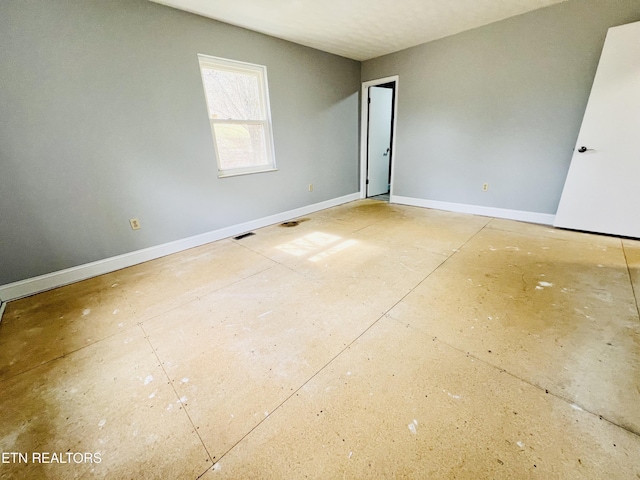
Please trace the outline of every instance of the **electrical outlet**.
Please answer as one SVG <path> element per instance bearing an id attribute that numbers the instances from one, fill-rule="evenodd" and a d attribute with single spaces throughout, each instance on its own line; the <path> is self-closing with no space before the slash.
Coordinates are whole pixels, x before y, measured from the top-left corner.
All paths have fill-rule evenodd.
<path id="1" fill-rule="evenodd" d="M 135 218 L 129 220 L 132 230 L 137 230 L 141 228 L 141 226 L 139 220 Z"/>
<path id="2" fill-rule="evenodd" d="M 312 192 L 313 190 L 313 184 L 309 184 L 308 187 L 309 192 Z"/>
<path id="3" fill-rule="evenodd" d="M 482 187 L 482 191 L 484 192 L 488 191 L 489 186 L 488 183 L 483 183 Z"/>

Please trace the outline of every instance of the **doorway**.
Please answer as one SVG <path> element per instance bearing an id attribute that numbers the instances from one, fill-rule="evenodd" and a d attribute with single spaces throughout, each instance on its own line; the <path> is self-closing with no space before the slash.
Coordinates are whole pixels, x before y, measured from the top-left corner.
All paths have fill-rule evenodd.
<path id="1" fill-rule="evenodd" d="M 395 136 L 395 123 L 397 108 L 397 96 L 398 76 L 392 76 L 363 83 L 362 92 L 361 167 L 361 198 L 375 198 L 387 201 L 393 201 L 393 179 Z"/>

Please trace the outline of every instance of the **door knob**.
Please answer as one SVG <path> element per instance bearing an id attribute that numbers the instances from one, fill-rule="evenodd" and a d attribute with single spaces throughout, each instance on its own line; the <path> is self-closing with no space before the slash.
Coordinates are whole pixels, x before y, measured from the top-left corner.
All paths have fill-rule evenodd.
<path id="1" fill-rule="evenodd" d="M 383 153 L 383 156 L 387 156 L 389 154 L 390 150 L 390 148 L 387 148 L 385 153 Z"/>
<path id="2" fill-rule="evenodd" d="M 578 152 L 583 153 L 587 151 L 588 150 L 587 147 L 583 146 L 581 146 L 578 150 Z"/>

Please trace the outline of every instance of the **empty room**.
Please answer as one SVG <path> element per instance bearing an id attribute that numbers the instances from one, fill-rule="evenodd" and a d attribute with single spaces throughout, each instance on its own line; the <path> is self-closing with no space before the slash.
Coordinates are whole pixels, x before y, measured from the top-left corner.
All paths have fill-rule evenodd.
<path id="1" fill-rule="evenodd" d="M 640 131 L 640 2 L 636 0 L 328 0 L 1 0 L 0 13 L 0 479 L 142 478 L 173 479 L 493 479 L 640 479 L 640 158 L 634 144 Z"/>

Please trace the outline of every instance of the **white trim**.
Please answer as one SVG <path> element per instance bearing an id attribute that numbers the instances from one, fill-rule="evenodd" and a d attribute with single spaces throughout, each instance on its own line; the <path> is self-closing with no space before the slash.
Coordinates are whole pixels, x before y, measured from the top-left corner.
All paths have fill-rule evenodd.
<path id="1" fill-rule="evenodd" d="M 361 138 L 360 159 L 361 170 L 360 177 L 360 198 L 366 198 L 367 156 L 368 109 L 368 88 L 374 86 L 392 82 L 395 82 L 394 101 L 394 119 L 393 123 L 391 171 L 390 188 L 390 195 L 393 195 L 394 181 L 394 175 L 396 160 L 395 152 L 396 140 L 397 111 L 399 83 L 399 74 L 365 82 L 362 83 L 361 104 L 361 125 L 360 134 Z"/>
<path id="2" fill-rule="evenodd" d="M 274 172 L 278 171 L 278 169 L 269 167 L 269 168 L 262 170 L 240 171 L 234 171 L 234 173 L 224 174 L 220 174 L 219 173 L 218 178 L 225 178 L 243 175 L 249 175 L 257 173 Z"/>
<path id="3" fill-rule="evenodd" d="M 463 213 L 506 219 L 546 225 L 553 225 L 555 215 L 542 213 L 499 208 L 447 202 L 438 201 L 391 195 L 390 202 L 399 204 Z"/>
<path id="4" fill-rule="evenodd" d="M 198 58 L 207 111 L 218 170 L 218 177 L 221 178 L 250 173 L 258 173 L 277 170 L 275 152 L 267 73 L 267 66 L 217 57 L 202 54 L 198 54 Z M 223 119 L 211 118 L 209 107 L 210 103 L 203 69 L 232 72 L 238 74 L 255 76 L 258 82 L 258 89 L 262 118 L 256 119 Z M 241 125 L 245 124 L 262 125 L 264 138 L 264 155 L 268 161 L 267 165 L 256 165 L 240 168 L 223 168 L 215 127 L 222 124 L 236 124 Z"/>
<path id="5" fill-rule="evenodd" d="M 238 235 L 249 231 L 285 221 L 359 199 L 359 193 L 351 194 L 254 220 L 179 240 L 116 256 L 55 272 L 0 286 L 0 298 L 2 303 L 31 295 L 82 280 L 118 270 L 151 260 L 222 239 Z"/>
<path id="6" fill-rule="evenodd" d="M 6 302 L 2 301 L 1 303 L 0 301 L 0 322 L 1 324 L 3 314 L 5 310 L 6 306 Z"/>

